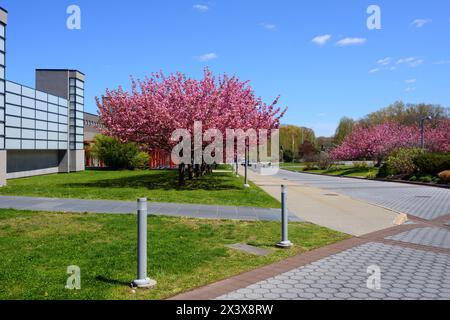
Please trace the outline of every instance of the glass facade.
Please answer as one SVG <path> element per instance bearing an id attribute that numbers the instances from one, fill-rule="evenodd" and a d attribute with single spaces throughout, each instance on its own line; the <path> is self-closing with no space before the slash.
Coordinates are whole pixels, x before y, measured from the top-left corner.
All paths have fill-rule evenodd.
<path id="1" fill-rule="evenodd" d="M 69 81 L 70 107 L 69 122 L 69 141 L 71 150 L 84 150 L 84 82 L 77 78 L 70 78 Z"/>
<path id="2" fill-rule="evenodd" d="M 68 129 L 69 103 L 67 100 L 8 81 L 6 81 L 5 90 L 5 106 L 4 113 L 6 121 L 3 124 L 6 131 L 5 142 L 4 148 L 11 150 L 68 150 Z"/>
<path id="3" fill-rule="evenodd" d="M 0 22 L 0 150 L 5 148 L 5 107 L 6 103 L 5 84 L 5 75 L 6 73 L 5 68 L 6 44 L 5 46 L 6 36 L 6 25 Z"/>
<path id="4" fill-rule="evenodd" d="M 47 78 L 42 81 L 45 85 L 37 90 L 6 80 L 6 64 L 5 60 L 6 54 L 6 19 L 1 19 L 0 24 L 0 150 L 69 150 L 84 150 L 84 75 L 75 70 L 48 70 Z M 57 74 L 62 72 L 67 72 L 66 84 L 56 83 L 61 81 Z M 55 95 L 68 98 L 64 99 Z M 69 88 L 64 90 L 60 88 Z"/>

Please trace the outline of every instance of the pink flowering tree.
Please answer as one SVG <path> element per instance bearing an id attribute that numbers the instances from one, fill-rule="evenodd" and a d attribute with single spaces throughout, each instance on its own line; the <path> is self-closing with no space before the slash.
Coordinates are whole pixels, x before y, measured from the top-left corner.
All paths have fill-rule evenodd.
<path id="1" fill-rule="evenodd" d="M 162 72 L 153 74 L 148 78 L 141 81 L 132 80 L 131 92 L 127 92 L 121 87 L 115 90 L 107 90 L 102 99 L 97 99 L 97 104 L 101 120 L 104 126 L 103 133 L 117 138 L 125 142 L 137 142 L 147 151 L 162 150 L 170 152 L 178 142 L 171 140 L 172 133 L 178 129 L 188 130 L 192 136 L 195 122 L 202 122 L 202 131 L 205 132 L 210 129 L 216 129 L 224 133 L 226 129 L 274 129 L 279 127 L 281 117 L 285 114 L 277 106 L 278 99 L 271 104 L 267 104 L 257 97 L 247 82 L 225 75 L 216 78 L 207 68 L 201 80 L 189 78 L 179 72 L 166 77 Z M 185 165 L 191 167 L 189 163 L 180 164 L 180 185 L 184 184 Z"/>
<path id="2" fill-rule="evenodd" d="M 382 124 L 369 127 L 359 125 L 353 131 L 344 141 L 331 152 L 331 157 L 335 160 L 357 160 L 363 158 L 377 160 L 380 162 L 390 153 L 395 149 L 402 148 L 416 147 L 420 145 L 420 130 L 419 126 L 407 126 L 394 122 L 387 122 Z M 427 126 L 425 133 L 426 148 L 431 151 L 438 152 L 450 152 L 450 120 L 442 120 L 436 127 Z"/>

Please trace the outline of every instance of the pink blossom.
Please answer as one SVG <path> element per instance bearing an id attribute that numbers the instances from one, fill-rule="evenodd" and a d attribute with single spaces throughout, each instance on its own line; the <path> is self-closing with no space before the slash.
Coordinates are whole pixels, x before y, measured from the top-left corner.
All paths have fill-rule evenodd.
<path id="1" fill-rule="evenodd" d="M 224 75 L 216 78 L 207 68 L 201 80 L 191 79 L 180 73 L 165 76 L 162 72 L 152 74 L 150 78 L 139 81 L 132 79 L 132 85 L 131 92 L 126 92 L 120 87 L 115 90 L 107 90 L 102 100 L 97 98 L 97 104 L 101 120 L 104 126 L 103 133 L 120 139 L 125 142 L 131 141 L 140 143 L 148 150 L 160 150 L 171 151 L 176 142 L 170 140 L 172 133 L 177 129 L 187 129 L 192 133 L 195 121 L 202 121 L 204 130 L 217 129 L 224 133 L 228 129 L 274 129 L 279 127 L 280 121 L 285 112 L 277 107 L 278 99 L 269 105 L 263 102 L 261 98 L 256 97 L 252 89 L 247 82 L 242 81 L 237 78 Z"/>
<path id="2" fill-rule="evenodd" d="M 366 127 L 359 125 L 353 131 L 344 141 L 341 145 L 337 146 L 331 153 L 331 157 L 336 160 L 355 160 L 364 158 L 369 159 L 382 159 L 392 151 L 401 147 L 415 147 L 420 146 L 421 134 L 419 126 L 407 126 L 392 122 L 387 122 L 383 124 L 370 127 Z M 425 136 L 426 148 L 431 151 L 436 152 L 450 152 L 450 118 L 440 122 L 437 126 L 433 127 L 430 125 L 426 125 Z"/>

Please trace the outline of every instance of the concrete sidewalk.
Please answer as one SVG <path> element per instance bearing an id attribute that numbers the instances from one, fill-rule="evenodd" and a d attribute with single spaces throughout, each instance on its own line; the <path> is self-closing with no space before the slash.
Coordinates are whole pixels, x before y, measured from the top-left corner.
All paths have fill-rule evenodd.
<path id="1" fill-rule="evenodd" d="M 136 212 L 137 206 L 136 202 L 97 200 L 61 199 L 6 196 L 0 196 L 0 208 L 9 209 L 58 212 L 95 213 L 128 214 Z M 148 202 L 148 213 L 153 215 L 174 216 L 211 219 L 224 219 L 235 220 L 258 221 L 279 221 L 281 218 L 281 209 L 269 209 L 245 207 L 236 207 L 209 205 L 199 205 L 168 203 L 154 203 Z M 294 215 L 290 217 L 290 221 L 301 222 L 301 219 Z"/>
<path id="2" fill-rule="evenodd" d="M 249 179 L 268 193 L 280 200 L 281 184 L 288 185 L 288 203 L 289 211 L 304 220 L 342 232 L 355 236 L 359 236 L 392 227 L 394 221 L 397 217 L 399 213 L 393 211 L 353 199 L 348 196 L 312 187 L 300 185 L 297 183 L 271 176 L 262 176 L 255 172 L 249 170 Z"/>

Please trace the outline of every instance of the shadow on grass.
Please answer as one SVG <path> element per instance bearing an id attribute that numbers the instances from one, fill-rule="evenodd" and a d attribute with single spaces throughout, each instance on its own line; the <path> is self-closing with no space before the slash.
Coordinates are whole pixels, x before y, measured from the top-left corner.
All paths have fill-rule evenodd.
<path id="1" fill-rule="evenodd" d="M 110 279 L 103 276 L 97 276 L 95 279 L 100 282 L 102 282 L 108 284 L 116 285 L 127 286 L 129 287 L 131 285 L 131 281 L 121 281 L 123 280 Z"/>
<path id="2" fill-rule="evenodd" d="M 89 182 L 69 183 L 63 184 L 64 187 L 73 188 L 145 188 L 149 190 L 153 190 L 157 189 L 168 190 L 191 191 L 196 190 L 211 190 L 215 191 L 232 190 L 241 190 L 242 188 L 235 178 L 228 173 L 216 173 L 199 178 L 195 178 L 191 180 L 186 179 L 186 186 L 182 187 L 179 187 L 178 182 L 178 173 L 175 171 L 169 171 L 153 172 L 149 171 L 148 173 L 139 175 L 110 179 L 102 179 Z"/>

